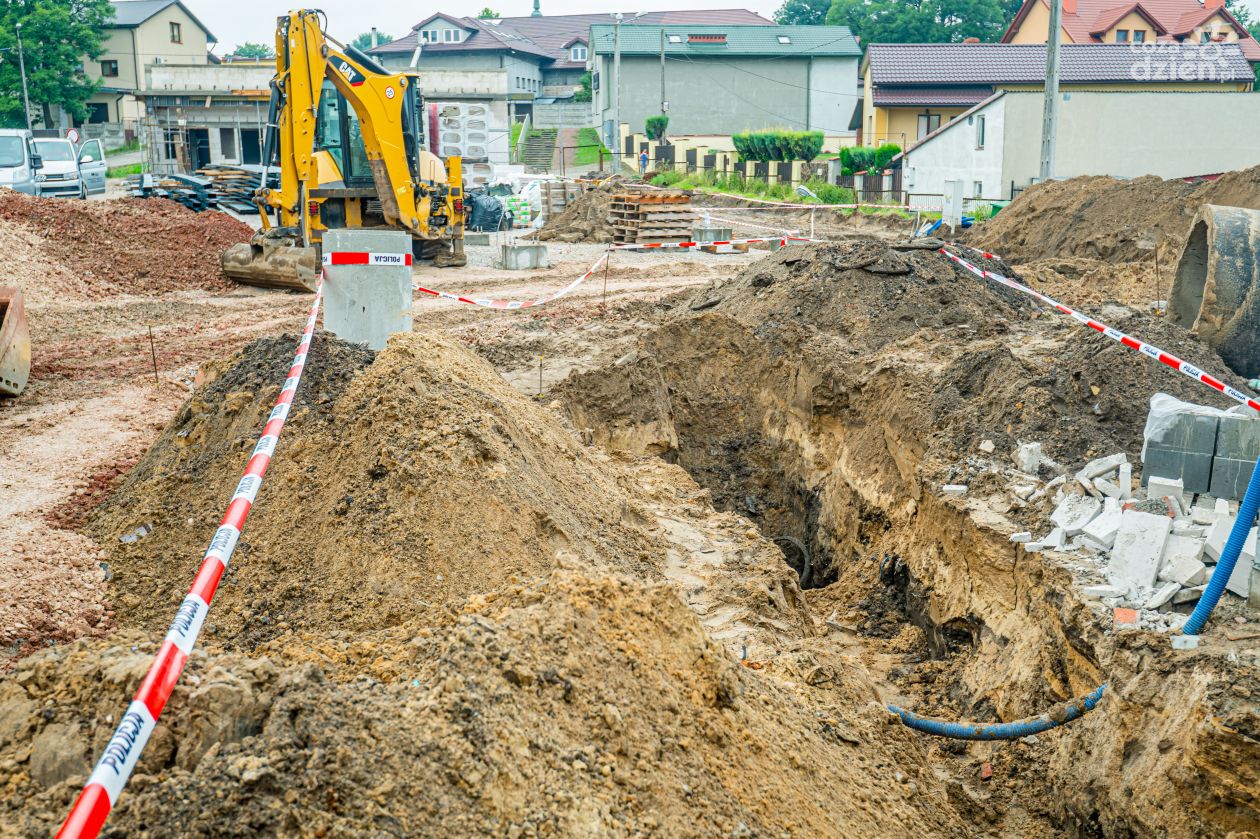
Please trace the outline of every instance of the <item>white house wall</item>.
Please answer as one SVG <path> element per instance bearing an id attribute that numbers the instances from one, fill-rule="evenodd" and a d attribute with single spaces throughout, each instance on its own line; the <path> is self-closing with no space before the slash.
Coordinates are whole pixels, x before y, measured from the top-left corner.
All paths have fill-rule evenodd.
<path id="1" fill-rule="evenodd" d="M 913 148 L 907 153 L 903 166 L 903 186 L 913 196 L 939 196 L 945 194 L 945 180 L 963 179 L 965 196 L 993 199 L 1004 197 L 1008 191 L 1003 186 L 1003 162 L 1006 128 L 1006 96 L 987 105 L 969 118 L 962 117 L 935 137 Z M 976 121 L 982 115 L 986 119 L 984 149 L 977 148 Z"/>

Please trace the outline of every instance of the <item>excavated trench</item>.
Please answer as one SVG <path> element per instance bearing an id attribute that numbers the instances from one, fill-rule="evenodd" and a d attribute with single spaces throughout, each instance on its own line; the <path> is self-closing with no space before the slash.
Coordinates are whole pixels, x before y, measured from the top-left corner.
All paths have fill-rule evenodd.
<path id="1" fill-rule="evenodd" d="M 963 780 L 953 804 L 983 827 L 1017 835 L 1226 835 L 1231 831 L 1260 829 L 1260 741 L 1254 735 L 1260 686 L 1255 665 L 1221 653 L 1174 659 L 1166 636 L 1112 635 L 1102 613 L 1075 593 L 1071 572 L 1051 558 L 1025 553 L 1008 538 L 1016 528 L 1004 510 L 935 493 L 966 462 L 979 433 L 1013 445 L 1024 424 L 1042 428 L 1047 448 L 1073 458 L 1116 439 L 1126 444 L 1141 428 L 1097 398 L 1080 418 L 1070 417 L 1072 394 L 1062 388 L 1035 395 L 1005 369 L 1037 380 L 1046 377 L 1019 348 L 1044 339 L 1044 330 L 1021 311 L 983 292 L 978 307 L 1011 319 L 985 335 L 962 305 L 940 293 L 932 254 L 884 254 L 854 271 L 852 256 L 815 249 L 812 258 L 775 256 L 693 301 L 641 341 L 636 351 L 599 370 L 571 377 L 557 391 L 573 424 L 608 449 L 673 459 L 712 493 L 716 506 L 744 515 L 785 549 L 785 560 L 801 571 L 801 553 L 811 558 L 801 586 L 850 623 L 872 650 L 911 623 L 923 631 L 927 649 L 888 675 L 930 715 L 980 721 L 1016 720 L 1110 681 L 1110 696 L 1096 712 L 1034 745 L 990 754 L 1008 778 L 1004 794 Z M 873 284 L 897 276 L 900 287 L 833 304 L 859 310 L 837 318 L 825 297 L 848 276 Z M 862 306 L 881 306 L 894 334 L 861 334 Z M 1082 371 L 1058 371 L 1084 386 L 1116 361 L 1093 354 Z M 930 739 L 926 744 L 944 772 L 957 774 L 959 749 Z M 1119 427 L 1101 444 L 1091 424 L 1110 419 Z M 912 264 L 911 277 L 882 270 L 897 259 Z M 810 277 L 793 259 L 824 269 Z M 964 414 L 969 436 L 953 434 Z M 1041 414 L 1026 410 L 1041 400 Z"/>

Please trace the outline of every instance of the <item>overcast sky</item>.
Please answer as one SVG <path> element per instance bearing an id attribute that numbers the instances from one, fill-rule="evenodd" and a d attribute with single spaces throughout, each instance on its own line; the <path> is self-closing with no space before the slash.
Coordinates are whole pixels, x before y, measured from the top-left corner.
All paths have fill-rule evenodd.
<path id="1" fill-rule="evenodd" d="M 413 25 L 436 11 L 442 11 L 455 15 L 473 15 L 487 4 L 507 17 L 527 15 L 532 11 L 532 0 L 465 0 L 437 5 L 432 2 L 414 3 L 392 0 L 369 2 L 362 0 L 324 0 L 311 4 L 327 12 L 331 35 L 345 41 L 373 26 L 396 37 L 406 34 Z M 274 43 L 273 27 L 275 18 L 294 7 L 292 0 L 183 0 L 220 41 L 214 51 L 221 55 L 230 52 L 235 45 L 248 41 Z M 629 6 L 622 11 L 663 10 L 667 9 L 748 8 L 770 18 L 783 0 L 637 0 L 637 5 Z M 540 0 L 543 14 L 569 14 L 614 11 L 620 6 L 611 0 Z M 1246 0 L 1255 15 L 1260 16 L 1260 0 Z"/>

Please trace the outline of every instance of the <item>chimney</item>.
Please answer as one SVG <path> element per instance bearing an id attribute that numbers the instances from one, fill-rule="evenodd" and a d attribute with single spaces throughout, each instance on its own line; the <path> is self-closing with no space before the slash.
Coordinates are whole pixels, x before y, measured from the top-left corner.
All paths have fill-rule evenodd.
<path id="1" fill-rule="evenodd" d="M 1078 5 L 1077 0 L 1062 0 L 1062 10 L 1064 15 L 1076 15 L 1078 12 Z M 1054 0 L 1049 1 L 1054 2 Z"/>
<path id="2" fill-rule="evenodd" d="M 1225 4 L 1225 0 L 1204 0 L 1204 7 L 1205 11 L 1214 11 L 1223 8 Z"/>
<path id="3" fill-rule="evenodd" d="M 969 37 L 964 39 L 963 44 L 977 44 L 981 43 L 980 38 L 976 37 Z"/>

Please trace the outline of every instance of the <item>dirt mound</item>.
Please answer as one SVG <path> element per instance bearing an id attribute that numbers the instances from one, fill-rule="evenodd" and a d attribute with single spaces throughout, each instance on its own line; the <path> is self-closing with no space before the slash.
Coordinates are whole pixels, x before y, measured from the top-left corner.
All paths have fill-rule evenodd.
<path id="1" fill-rule="evenodd" d="M 250 646 L 293 628 L 379 629 L 509 581 L 541 574 L 566 552 L 607 567 L 651 573 L 648 560 L 663 551 L 638 523 L 635 503 L 557 420 L 510 387 L 486 364 L 447 340 L 404 333 L 379 355 L 323 335 L 317 338 L 282 441 L 215 606 L 213 636 Z M 157 630 L 166 624 L 248 458 L 290 363 L 295 338 L 274 338 L 253 343 L 229 367 L 195 393 L 120 489 L 93 517 L 88 531 L 109 549 L 118 622 Z M 128 536 L 147 525 L 152 531 L 135 541 Z"/>
<path id="2" fill-rule="evenodd" d="M 787 654 L 763 665 L 784 678 L 771 679 L 742 667 L 709 638 L 672 588 L 569 570 L 474 601 L 436 627 L 409 626 L 345 640 L 312 635 L 260 659 L 214 652 L 194 657 L 110 822 L 113 830 L 135 835 L 153 829 L 189 836 L 397 835 L 426 836 L 873 836 L 901 830 L 932 836 L 964 834 L 940 781 L 923 765 L 916 735 L 888 722 L 869 684 L 842 661 Z M 80 642 L 26 659 L 17 674 L 0 683 L 0 762 L 13 768 L 0 813 L 16 835 L 50 835 L 110 732 L 122 695 L 140 680 L 155 645 L 125 634 L 108 642 Z M 372 679 L 349 661 L 376 657 L 396 666 Z"/>
<path id="3" fill-rule="evenodd" d="M 575 424 L 615 449 L 662 453 L 712 492 L 715 506 L 744 514 L 777 542 L 795 545 L 813 569 L 807 598 L 832 629 L 864 637 L 864 661 L 906 698 L 897 703 L 937 717 L 983 721 L 1013 720 L 1109 682 L 1108 697 L 1084 723 L 1007 744 L 981 747 L 928 739 L 923 744 L 936 770 L 949 776 L 950 802 L 973 820 L 970 835 L 1120 835 L 1128 831 L 1210 836 L 1255 829 L 1260 820 L 1254 802 L 1254 710 L 1243 710 L 1256 685 L 1249 673 L 1227 712 L 1237 725 L 1208 742 L 1198 721 L 1218 718 L 1248 650 L 1217 648 L 1213 658 L 1118 659 L 1118 645 L 1142 642 L 1168 656 L 1168 638 L 1114 633 L 1109 609 L 1075 588 L 1090 578 L 1089 557 L 1027 553 L 1010 543 L 1014 531 L 1042 528 L 1054 503 L 1052 487 L 1037 500 L 1031 492 L 1090 458 L 1125 450 L 1136 463 L 1149 397 L 1156 389 L 1224 408 L 1230 404 L 1199 385 L 1065 318 L 988 288 L 937 254 L 857 242 L 792 248 L 760 261 L 729 282 L 682 300 L 659 328 L 643 335 L 635 350 L 569 379 L 557 390 Z M 1218 375 L 1226 370 L 1220 359 L 1176 326 L 1106 304 L 1093 313 Z M 1049 458 L 1036 482 L 1013 469 L 1011 455 L 1022 442 L 1039 442 Z M 945 483 L 967 485 L 963 499 L 944 497 Z M 801 642 L 805 649 L 827 648 L 836 636 Z M 1218 800 L 1203 802 L 1201 790 L 1209 777 Z M 1032 482 L 1026 503 L 1011 485 Z M 1081 765 L 1107 768 L 1082 777 Z M 1103 800 L 1099 788 L 1124 790 Z"/>
<path id="4" fill-rule="evenodd" d="M 221 272 L 219 256 L 230 245 L 250 240 L 253 229 L 225 214 L 216 212 L 197 213 L 165 199 L 121 199 L 84 202 L 32 197 L 8 190 L 0 190 L 0 244 L 5 245 L 0 264 L 8 280 L 17 282 L 34 302 L 61 299 L 100 299 L 120 294 L 151 294 L 184 289 L 226 290 L 235 287 Z"/>
<path id="5" fill-rule="evenodd" d="M 1121 181 L 1108 177 L 1082 177 L 1033 185 L 992 220 L 976 229 L 968 241 L 1015 261 L 1068 257 L 1130 262 L 1152 259 L 1152 251 L 1158 246 L 1162 259 L 1176 260 L 1200 205 L 1207 203 L 1260 209 L 1260 167 L 1226 174 L 1215 181 L 1195 184 L 1150 176 Z"/>
<path id="6" fill-rule="evenodd" d="M 630 182 L 620 177 L 614 177 L 602 182 L 594 188 L 581 192 L 576 199 L 568 203 L 560 215 L 549 219 L 537 235 L 538 240 L 574 243 L 580 242 L 599 243 L 611 243 L 616 239 L 610 216 L 613 195 L 643 188 L 641 182 Z"/>

